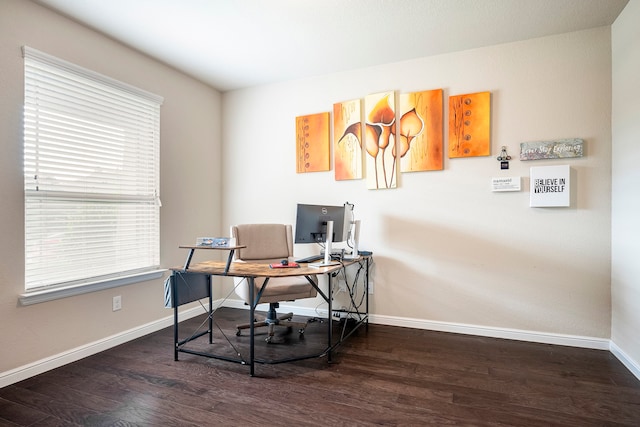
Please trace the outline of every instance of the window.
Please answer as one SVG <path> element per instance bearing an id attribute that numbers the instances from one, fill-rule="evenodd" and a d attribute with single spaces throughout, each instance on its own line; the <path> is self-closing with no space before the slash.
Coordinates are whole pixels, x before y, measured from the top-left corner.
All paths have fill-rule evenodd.
<path id="1" fill-rule="evenodd" d="M 51 289 L 75 287 L 157 271 L 159 264 L 159 125 L 162 98 L 66 62 L 28 47 L 24 47 L 25 71 L 24 142 L 25 236 L 25 289 L 27 293 Z"/>

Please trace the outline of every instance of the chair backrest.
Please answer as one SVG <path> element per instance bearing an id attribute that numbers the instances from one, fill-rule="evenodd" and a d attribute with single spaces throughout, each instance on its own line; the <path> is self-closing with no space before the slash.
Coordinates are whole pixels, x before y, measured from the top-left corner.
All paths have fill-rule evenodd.
<path id="1" fill-rule="evenodd" d="M 234 256 L 235 261 L 266 263 L 274 263 L 293 256 L 293 241 L 292 226 L 283 224 L 243 224 L 231 226 L 231 237 L 236 238 L 236 245 L 242 245 L 247 247 L 235 251 Z M 260 299 L 260 303 L 269 303 L 315 297 L 317 293 L 315 288 L 310 285 L 306 277 L 302 276 L 295 276 L 291 277 L 280 277 L 270 279 Z M 244 278 L 234 277 L 235 291 L 245 302 L 250 303 L 249 294 L 249 288 Z M 256 278 L 254 282 L 254 292 L 257 292 L 264 282 L 265 278 Z M 309 277 L 317 283 L 316 275 Z"/>
<path id="2" fill-rule="evenodd" d="M 293 256 L 293 243 L 292 226 L 287 224 L 244 224 L 231 226 L 231 237 L 235 238 L 236 244 L 246 246 L 246 248 L 240 249 L 235 252 L 235 258 L 246 261 L 269 261 L 285 259 Z"/>

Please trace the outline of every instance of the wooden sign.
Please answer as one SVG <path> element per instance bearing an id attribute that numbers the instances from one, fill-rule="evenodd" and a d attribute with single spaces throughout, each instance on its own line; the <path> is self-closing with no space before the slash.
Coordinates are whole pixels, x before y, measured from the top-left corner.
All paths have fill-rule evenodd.
<path id="1" fill-rule="evenodd" d="M 532 160 L 547 159 L 568 158 L 583 157 L 583 139 L 561 139 L 561 140 L 526 142 L 520 144 L 521 148 L 520 156 L 520 160 Z"/>

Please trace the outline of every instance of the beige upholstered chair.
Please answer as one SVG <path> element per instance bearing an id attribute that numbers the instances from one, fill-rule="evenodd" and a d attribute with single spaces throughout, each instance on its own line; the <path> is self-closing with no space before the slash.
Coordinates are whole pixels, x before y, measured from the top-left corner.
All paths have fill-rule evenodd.
<path id="1" fill-rule="evenodd" d="M 235 238 L 236 244 L 246 246 L 245 248 L 237 250 L 234 255 L 234 262 L 248 262 L 268 264 L 279 263 L 285 259 L 290 260 L 293 255 L 293 238 L 291 225 L 277 224 L 244 224 L 231 227 L 231 237 Z M 268 326 L 268 335 L 265 341 L 270 342 L 274 334 L 275 326 L 284 326 L 290 328 L 297 327 L 300 334 L 303 334 L 307 323 L 291 321 L 293 313 L 278 316 L 276 312 L 280 301 L 291 301 L 299 299 L 315 297 L 317 293 L 315 289 L 304 276 L 294 277 L 270 278 L 260 297 L 258 303 L 270 303 L 267 318 L 262 321 L 254 321 L 254 327 Z M 248 280 L 240 278 L 234 279 L 236 287 L 235 291 L 246 303 L 250 305 Z M 264 282 L 264 278 L 256 278 L 254 282 L 254 297 L 258 297 L 258 293 Z M 250 324 L 237 325 L 237 335 L 241 335 L 241 330 L 249 328 Z M 318 282 L 316 276 L 310 276 L 315 283 Z"/>

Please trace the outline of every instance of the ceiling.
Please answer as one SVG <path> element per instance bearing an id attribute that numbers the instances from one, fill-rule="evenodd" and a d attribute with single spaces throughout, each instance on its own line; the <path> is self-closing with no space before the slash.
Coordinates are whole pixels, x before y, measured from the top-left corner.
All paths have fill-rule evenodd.
<path id="1" fill-rule="evenodd" d="M 199 79 L 223 92 L 241 88 L 332 73 L 480 47 L 611 25 L 629 0 L 33 0 Z"/>

